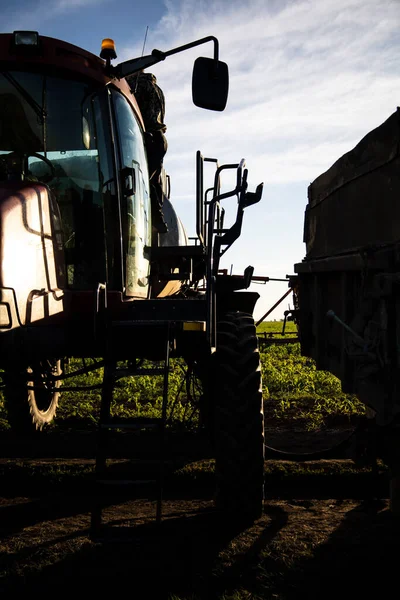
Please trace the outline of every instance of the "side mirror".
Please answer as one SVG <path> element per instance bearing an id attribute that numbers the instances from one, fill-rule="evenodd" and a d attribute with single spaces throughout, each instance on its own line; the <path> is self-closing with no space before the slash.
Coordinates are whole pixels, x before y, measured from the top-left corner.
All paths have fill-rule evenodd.
<path id="1" fill-rule="evenodd" d="M 192 82 L 192 95 L 194 104 L 201 108 L 218 111 L 222 111 L 226 108 L 229 86 L 229 76 L 227 64 L 218 60 L 202 57 L 198 57 L 194 64 Z"/>

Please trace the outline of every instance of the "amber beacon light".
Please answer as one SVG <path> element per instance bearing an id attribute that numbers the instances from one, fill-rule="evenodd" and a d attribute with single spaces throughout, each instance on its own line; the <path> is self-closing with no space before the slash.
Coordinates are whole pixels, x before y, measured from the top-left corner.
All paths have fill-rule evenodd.
<path id="1" fill-rule="evenodd" d="M 106 38 L 102 40 L 100 57 L 109 61 L 113 59 L 117 58 L 115 43 L 112 39 L 108 38 Z"/>

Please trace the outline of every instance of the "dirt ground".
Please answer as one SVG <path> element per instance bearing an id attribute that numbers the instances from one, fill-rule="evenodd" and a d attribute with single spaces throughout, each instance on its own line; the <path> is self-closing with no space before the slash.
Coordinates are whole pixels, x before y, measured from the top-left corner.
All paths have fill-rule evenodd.
<path id="1" fill-rule="evenodd" d="M 286 461 L 276 461 L 271 476 L 266 475 L 266 497 L 263 516 L 252 526 L 241 531 L 225 525 L 213 508 L 212 487 L 195 478 L 190 485 L 166 486 L 163 508 L 163 518 L 160 525 L 155 524 L 156 502 L 153 494 L 136 498 L 118 496 L 111 491 L 104 499 L 103 523 L 112 526 L 111 535 L 93 540 L 89 531 L 93 497 L 84 479 L 74 478 L 72 486 L 57 474 L 62 465 L 93 465 L 89 438 L 74 447 L 76 456 L 61 457 L 65 436 L 58 444 L 58 460 L 42 455 L 41 447 L 14 443 L 11 438 L 0 440 L 3 470 L 3 484 L 0 496 L 0 591 L 5 599 L 18 592 L 58 595 L 112 593 L 115 598 L 129 593 L 136 599 L 278 599 L 284 600 L 340 598 L 390 598 L 397 595 L 400 519 L 389 512 L 387 477 L 349 470 L 346 476 L 338 474 L 341 465 L 350 463 L 346 457 L 310 462 L 310 473 L 283 477 L 278 474 Z M 270 431 L 267 440 L 284 451 L 305 452 L 337 444 L 350 433 L 342 429 L 315 433 Z M 52 485 L 38 485 L 42 469 L 53 470 Z M 295 474 L 298 463 L 291 463 Z"/>

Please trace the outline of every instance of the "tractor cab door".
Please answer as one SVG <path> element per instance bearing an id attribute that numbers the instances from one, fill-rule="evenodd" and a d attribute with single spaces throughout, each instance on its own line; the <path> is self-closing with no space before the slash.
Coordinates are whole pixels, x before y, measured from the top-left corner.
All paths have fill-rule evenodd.
<path id="1" fill-rule="evenodd" d="M 116 90 L 110 90 L 115 122 L 115 136 L 117 140 L 117 165 L 119 174 L 120 200 L 120 210 L 124 264 L 125 296 L 135 298 L 147 298 L 149 294 L 150 251 L 151 241 L 151 212 L 148 167 L 142 132 L 131 106 L 124 96 Z"/>

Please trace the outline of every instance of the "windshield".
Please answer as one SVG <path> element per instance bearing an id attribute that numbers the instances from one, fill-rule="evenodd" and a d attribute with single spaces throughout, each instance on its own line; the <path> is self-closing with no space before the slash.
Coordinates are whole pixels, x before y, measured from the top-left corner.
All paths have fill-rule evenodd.
<path id="1" fill-rule="evenodd" d="M 103 201 L 103 182 L 109 180 L 109 173 L 101 163 L 97 139 L 102 139 L 102 121 L 97 112 L 96 96 L 86 83 L 46 76 L 41 74 L 15 71 L 0 74 L 0 180 L 15 180 L 39 181 L 48 185 L 61 216 L 68 282 L 69 287 L 81 289 L 92 289 L 100 282 L 106 281 L 105 264 Z"/>

